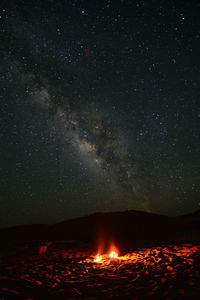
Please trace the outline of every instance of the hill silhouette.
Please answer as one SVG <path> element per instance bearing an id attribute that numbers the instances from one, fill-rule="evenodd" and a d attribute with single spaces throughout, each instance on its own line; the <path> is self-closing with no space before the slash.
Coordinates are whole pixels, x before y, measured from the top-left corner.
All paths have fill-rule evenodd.
<path id="1" fill-rule="evenodd" d="M 76 218 L 52 225 L 37 224 L 29 225 L 25 225 L 2 229 L 0 229 L 0 233 L 1 247 L 21 243 L 52 242 L 61 241 L 65 241 L 77 243 L 86 243 L 96 245 L 103 241 L 103 247 L 106 248 L 111 241 L 120 245 L 121 251 L 138 247 L 147 247 L 161 244 L 179 242 L 199 242 L 200 238 L 200 211 L 195 212 L 195 213 L 177 217 L 167 216 L 144 212 L 131 210 L 131 211 L 118 212 L 96 213 L 88 216 Z"/>

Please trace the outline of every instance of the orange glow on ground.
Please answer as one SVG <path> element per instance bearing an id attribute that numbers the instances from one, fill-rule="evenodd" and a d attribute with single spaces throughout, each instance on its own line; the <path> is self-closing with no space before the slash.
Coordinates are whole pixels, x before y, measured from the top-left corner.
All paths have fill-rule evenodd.
<path id="1" fill-rule="evenodd" d="M 170 265 L 174 256 L 182 258 L 185 263 L 187 260 L 187 264 L 192 264 L 193 260 L 189 257 L 198 250 L 196 246 L 190 248 L 186 246 L 188 245 L 184 245 L 181 247 L 177 246 L 173 246 L 172 250 L 167 247 L 157 247 L 150 249 L 141 249 L 141 250 L 134 253 L 129 253 L 122 256 L 119 256 L 115 246 L 115 250 L 111 250 L 108 254 L 98 254 L 92 258 L 86 259 L 87 262 L 92 262 L 107 265 L 118 261 L 120 263 L 134 263 L 143 262 L 144 265 L 151 265 L 158 264 L 163 259 L 159 256 L 162 254 L 162 256 L 166 258 L 167 263 L 166 264 L 168 269 L 172 268 L 171 267 Z"/>
<path id="2" fill-rule="evenodd" d="M 130 249 L 130 252 L 124 252 L 120 246 L 116 247 L 107 242 L 104 247 L 98 247 L 89 249 L 84 245 L 83 249 L 79 247 L 64 249 L 62 243 L 54 251 L 54 248 L 45 256 L 42 250 L 40 255 L 36 255 L 34 248 L 30 247 L 25 248 L 23 247 L 9 249 L 4 252 L 0 252 L 0 263 L 1 267 L 0 278 L 0 299 L 70 299 L 105 299 L 109 300 L 114 299 L 132 300 L 157 299 L 199 299 L 200 291 L 200 286 L 199 282 L 200 274 L 200 243 L 194 244 L 173 244 L 157 246 L 149 248 L 144 248 Z M 111 252 L 116 252 L 118 256 Z"/>

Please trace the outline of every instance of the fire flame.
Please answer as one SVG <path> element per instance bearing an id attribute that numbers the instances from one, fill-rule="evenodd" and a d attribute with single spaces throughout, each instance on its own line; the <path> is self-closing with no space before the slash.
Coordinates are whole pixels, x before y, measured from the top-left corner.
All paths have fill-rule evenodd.
<path id="1" fill-rule="evenodd" d="M 110 258 L 118 258 L 118 253 L 114 251 L 111 251 L 109 255 Z"/>
<path id="2" fill-rule="evenodd" d="M 100 254 L 100 251 L 94 258 L 94 262 L 97 263 L 102 263 L 106 261 L 118 259 L 121 259 L 121 257 L 119 257 L 117 248 L 112 244 L 111 243 L 109 254 Z"/>
<path id="3" fill-rule="evenodd" d="M 94 262 L 98 263 L 102 261 L 102 256 L 99 254 L 97 254 L 94 260 Z"/>
<path id="4" fill-rule="evenodd" d="M 97 263 L 102 263 L 107 261 L 108 263 L 111 260 L 124 260 L 124 257 L 118 256 L 118 253 L 116 251 L 112 251 L 108 254 L 104 254 L 104 255 L 97 254 L 94 258 L 94 262 Z"/>

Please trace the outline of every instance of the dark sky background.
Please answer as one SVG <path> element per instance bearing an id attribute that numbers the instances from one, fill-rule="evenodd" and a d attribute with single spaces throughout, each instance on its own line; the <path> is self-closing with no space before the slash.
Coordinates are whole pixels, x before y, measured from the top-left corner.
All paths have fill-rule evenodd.
<path id="1" fill-rule="evenodd" d="M 200 1 L 114 0 L 102 0 L 16 1 L 1 1 L 0 8 L 0 227 L 26 223 L 52 223 L 100 211 L 113 211 L 133 209 L 172 215 L 180 215 L 200 209 L 200 64 Z"/>

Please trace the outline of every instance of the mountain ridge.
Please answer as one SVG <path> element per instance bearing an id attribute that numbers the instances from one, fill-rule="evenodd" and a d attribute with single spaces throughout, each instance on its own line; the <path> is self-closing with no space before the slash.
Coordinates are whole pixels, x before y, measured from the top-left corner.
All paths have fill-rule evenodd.
<path id="1" fill-rule="evenodd" d="M 127 248 L 156 245 L 164 243 L 184 242 L 188 242 L 192 240 L 199 241 L 200 239 L 200 211 L 197 211 L 191 214 L 180 216 L 169 216 L 133 210 L 127 210 L 129 211 L 115 212 L 99 212 L 89 215 L 68 220 L 53 224 L 30 224 L 0 229 L 0 236 L 1 244 L 16 244 L 24 242 L 31 242 L 64 241 L 70 240 L 77 241 L 81 243 L 89 243 L 96 244 L 103 239 L 105 244 L 112 240 L 116 243 L 119 242 Z"/>

